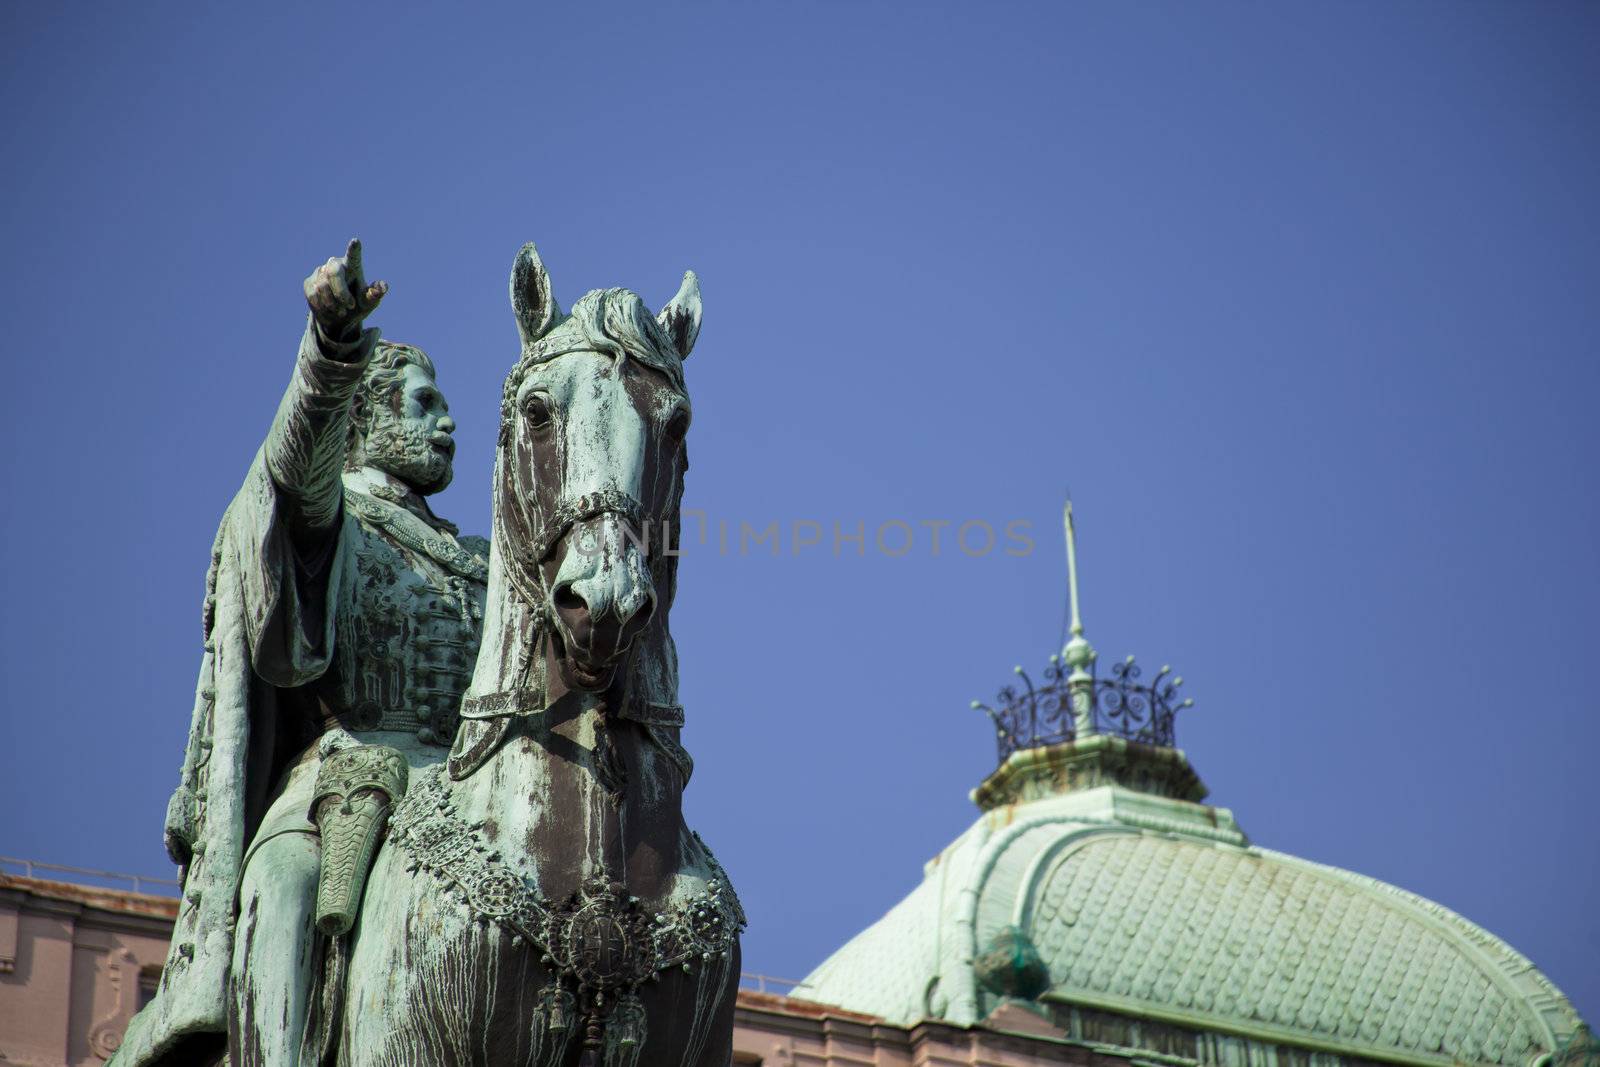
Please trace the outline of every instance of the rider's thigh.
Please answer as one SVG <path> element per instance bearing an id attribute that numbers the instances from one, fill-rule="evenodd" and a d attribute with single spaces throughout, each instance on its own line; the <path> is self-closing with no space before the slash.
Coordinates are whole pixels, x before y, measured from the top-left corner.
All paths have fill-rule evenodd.
<path id="1" fill-rule="evenodd" d="M 291 832 L 277 835 L 255 847 L 244 872 L 241 887 L 241 904 L 247 912 L 253 903 L 280 915 L 308 912 L 313 908 L 320 856 L 319 841 L 311 834 Z"/>

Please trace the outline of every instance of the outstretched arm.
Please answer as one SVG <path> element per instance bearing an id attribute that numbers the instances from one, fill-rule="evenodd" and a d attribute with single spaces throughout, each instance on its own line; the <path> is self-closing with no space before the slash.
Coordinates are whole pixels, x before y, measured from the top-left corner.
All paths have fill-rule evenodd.
<path id="1" fill-rule="evenodd" d="M 375 310 L 388 289 L 383 281 L 368 285 L 363 274 L 360 241 L 352 239 L 344 256 L 331 258 L 308 277 L 303 286 L 311 313 L 293 377 L 283 398 L 263 450 L 267 470 L 286 501 L 289 520 L 297 540 L 317 539 L 328 534 L 338 518 L 342 494 L 340 477 L 348 447 L 351 402 L 380 331 L 362 328 L 363 320 Z"/>

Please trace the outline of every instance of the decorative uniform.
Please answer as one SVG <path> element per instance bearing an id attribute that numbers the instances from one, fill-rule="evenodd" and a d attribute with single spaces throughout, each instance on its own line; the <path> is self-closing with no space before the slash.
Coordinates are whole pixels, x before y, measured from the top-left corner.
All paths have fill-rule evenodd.
<path id="1" fill-rule="evenodd" d="M 372 494 L 355 488 L 369 471 L 345 475 L 344 503 L 359 532 L 353 541 L 355 572 L 350 603 L 329 671 L 305 689 L 306 713 L 320 725 L 321 738 L 290 765 L 282 788 L 266 814 L 245 859 L 270 838 L 286 832 L 318 833 L 312 811 L 318 770 L 330 754 L 357 745 L 379 745 L 400 752 L 413 771 L 442 761 L 456 733 L 462 695 L 471 676 L 481 632 L 487 570 L 485 538 L 457 538 L 451 525 L 436 519 L 432 524 L 400 503 L 405 494 L 380 481 Z"/>

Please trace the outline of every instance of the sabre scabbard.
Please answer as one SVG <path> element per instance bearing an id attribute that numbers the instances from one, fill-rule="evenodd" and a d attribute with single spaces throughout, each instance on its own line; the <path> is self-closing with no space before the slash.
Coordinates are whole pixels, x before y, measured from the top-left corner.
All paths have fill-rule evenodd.
<path id="1" fill-rule="evenodd" d="M 409 768 L 405 757 L 395 749 L 374 745 L 362 745 L 339 750 L 326 757 L 319 768 L 309 815 L 321 835 L 321 858 L 317 890 L 316 925 L 319 931 L 333 938 L 349 932 L 358 916 L 365 882 L 386 829 L 393 804 L 405 794 Z"/>

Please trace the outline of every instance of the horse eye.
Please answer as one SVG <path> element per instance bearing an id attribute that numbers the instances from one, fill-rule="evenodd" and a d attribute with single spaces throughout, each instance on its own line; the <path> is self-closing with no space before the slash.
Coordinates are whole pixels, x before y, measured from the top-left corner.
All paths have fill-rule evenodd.
<path id="1" fill-rule="evenodd" d="M 689 416 L 686 410 L 679 409 L 669 422 L 666 428 L 666 432 L 669 438 L 675 440 L 681 440 L 686 436 L 689 426 Z"/>
<path id="2" fill-rule="evenodd" d="M 551 414 L 548 404 L 544 398 L 538 394 L 530 394 L 523 404 L 524 417 L 531 428 L 538 430 L 547 427 L 551 420 Z"/>

